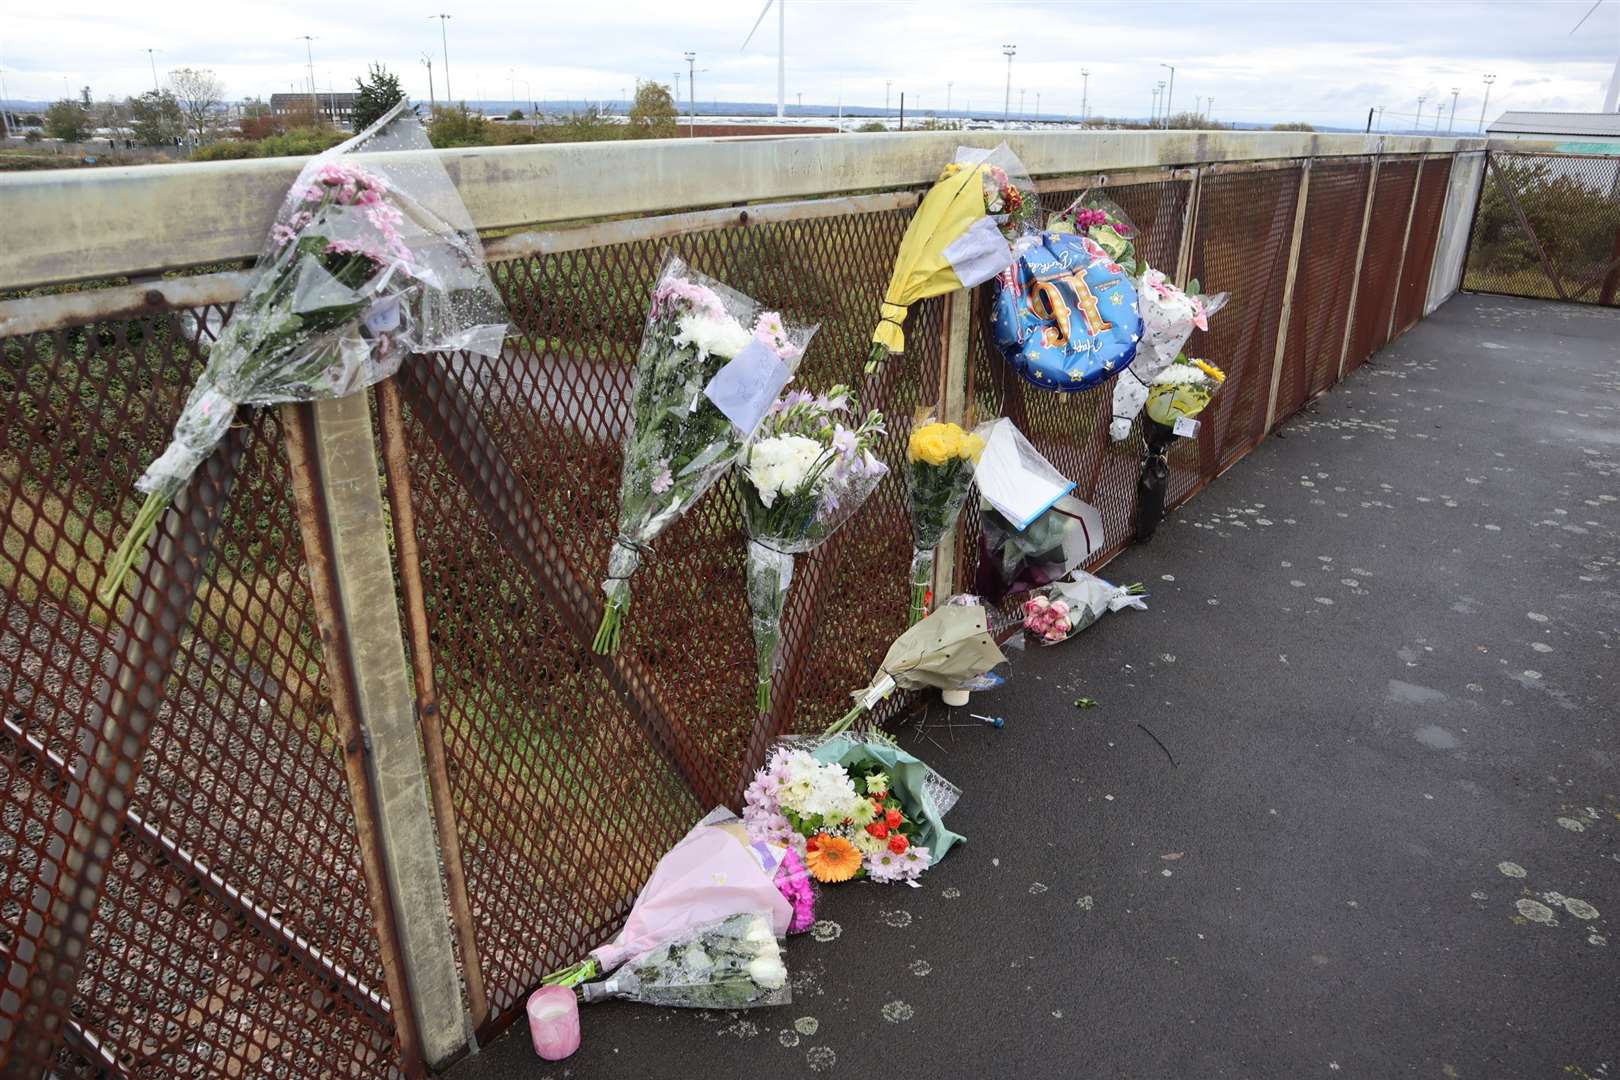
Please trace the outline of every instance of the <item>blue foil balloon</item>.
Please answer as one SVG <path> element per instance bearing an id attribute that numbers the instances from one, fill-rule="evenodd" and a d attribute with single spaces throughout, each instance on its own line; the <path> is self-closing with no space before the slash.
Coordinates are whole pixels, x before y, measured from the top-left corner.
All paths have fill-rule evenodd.
<path id="1" fill-rule="evenodd" d="M 1000 291 L 993 317 L 993 336 L 1005 359 L 1027 381 L 1046 390 L 1076 392 L 1095 386 L 1131 365 L 1143 330 L 1134 280 L 1093 241 L 1075 234 L 1041 233 L 1039 243 L 1028 250 L 1000 278 Z"/>

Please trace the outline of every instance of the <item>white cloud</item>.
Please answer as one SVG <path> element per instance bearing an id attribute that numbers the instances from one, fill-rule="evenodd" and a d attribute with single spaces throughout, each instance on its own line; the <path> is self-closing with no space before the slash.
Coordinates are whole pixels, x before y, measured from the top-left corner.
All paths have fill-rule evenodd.
<path id="1" fill-rule="evenodd" d="M 911 111 L 943 108 L 948 90 L 954 106 L 999 112 L 1007 86 L 1002 42 L 1016 43 L 1011 99 L 1048 113 L 1080 110 L 1082 66 L 1090 70 L 1091 111 L 1106 115 L 1144 115 L 1163 62 L 1175 63 L 1177 108 L 1213 95 L 1217 117 L 1252 121 L 1292 119 L 1360 126 L 1369 106 L 1384 105 L 1386 129 L 1408 121 L 1422 94 L 1426 118 L 1459 87 L 1458 130 L 1477 124 L 1484 72 L 1497 74 L 1491 107 L 1597 109 L 1620 43 L 1620 2 L 1605 3 L 1577 34 L 1568 33 L 1590 1 L 1374 0 L 1363 2 L 975 2 L 971 0 L 788 0 L 788 101 L 882 106 L 888 81 Z M 311 34 L 317 85 L 346 88 L 371 60 L 388 64 L 418 97 L 428 94 L 423 52 L 433 56 L 436 90 L 443 95 L 445 74 L 435 10 L 449 10 L 449 78 L 457 98 L 500 99 L 533 97 L 616 99 L 642 77 L 670 83 L 686 48 L 697 51 L 701 99 L 772 101 L 776 91 L 774 10 L 746 52 L 740 46 L 760 9 L 754 0 L 682 3 L 618 0 L 610 4 L 425 1 L 417 8 L 367 2 L 209 4 L 190 0 L 150 6 L 87 0 L 70 16 L 15 9 L 0 27 L 0 66 L 12 98 L 51 99 L 88 84 L 97 97 L 138 93 L 153 83 L 145 48 L 156 48 L 158 73 L 183 65 L 213 68 L 236 98 L 302 86 L 308 72 L 302 34 Z"/>

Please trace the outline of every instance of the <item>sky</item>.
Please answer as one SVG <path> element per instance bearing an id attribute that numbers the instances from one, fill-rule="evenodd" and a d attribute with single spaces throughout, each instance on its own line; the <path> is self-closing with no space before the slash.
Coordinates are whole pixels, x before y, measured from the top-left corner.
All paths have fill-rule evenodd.
<path id="1" fill-rule="evenodd" d="M 1593 0 L 1134 0 L 1023 0 L 786 0 L 787 103 L 881 107 L 905 92 L 908 113 L 969 105 L 982 115 L 1000 112 L 1008 87 L 1003 45 L 1013 45 L 1011 107 L 1045 114 L 1080 113 L 1083 84 L 1092 116 L 1146 116 L 1155 84 L 1175 65 L 1174 110 L 1201 108 L 1212 97 L 1214 118 L 1254 122 L 1293 120 L 1360 128 L 1370 107 L 1383 106 L 1383 129 L 1411 127 L 1421 105 L 1425 129 L 1458 89 L 1455 131 L 1478 128 L 1486 73 L 1497 76 L 1490 93 L 1490 118 L 1505 109 L 1596 110 L 1620 52 L 1620 0 L 1605 0 L 1573 35 Z M 678 69 L 686 97 L 685 50 L 695 51 L 699 100 L 774 102 L 777 64 L 775 7 L 746 50 L 742 46 L 764 0 L 614 0 L 610 3 L 455 0 L 260 3 L 172 0 L 159 4 L 80 0 L 59 6 L 8 0 L 0 14 L 0 75 L 10 100 L 48 100 L 88 85 L 96 99 L 140 93 L 177 66 L 212 68 L 233 100 L 308 86 L 307 42 L 318 88 L 348 89 L 370 61 L 399 73 L 409 94 L 426 100 L 430 54 L 436 94 L 445 94 L 445 62 L 436 12 L 446 12 L 450 88 L 457 99 L 622 99 L 643 78 L 671 84 Z"/>

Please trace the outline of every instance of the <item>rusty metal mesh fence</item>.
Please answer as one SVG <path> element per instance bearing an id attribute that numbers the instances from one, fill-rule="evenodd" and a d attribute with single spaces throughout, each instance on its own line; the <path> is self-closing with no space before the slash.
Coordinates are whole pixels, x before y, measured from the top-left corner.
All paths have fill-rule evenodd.
<path id="1" fill-rule="evenodd" d="M 1424 162 L 1414 203 L 1401 271 L 1394 316 L 1393 335 L 1398 336 L 1413 326 L 1422 316 L 1429 289 L 1430 276 L 1444 207 L 1449 187 L 1451 159 L 1431 159 Z"/>
<path id="2" fill-rule="evenodd" d="M 1471 290 L 1537 298 L 1560 299 L 1611 306 L 1620 303 L 1620 157 L 1492 152 L 1490 156 L 1473 224 L 1463 287 Z"/>
<path id="3" fill-rule="evenodd" d="M 902 627 L 908 594 L 909 523 L 902 484 L 889 481 L 826 545 L 797 560 L 774 715 L 759 719 L 754 711 L 754 647 L 743 602 L 745 538 L 734 485 L 726 479 L 654 544 L 655 553 L 633 579 L 634 599 L 617 656 L 591 653 L 610 541 L 617 525 L 621 446 L 629 419 L 631 382 L 652 282 L 668 251 L 789 317 L 821 326 L 794 383 L 819 391 L 841 381 L 861 389 L 861 406 L 881 408 L 890 422 L 879 456 L 901 462 L 913 411 L 935 398 L 942 329 L 938 301 L 917 306 L 907 328 L 907 353 L 863 385 L 860 374 L 876 309 L 909 213 L 886 211 L 704 232 L 520 259 L 496 267 L 517 331 L 500 359 L 429 359 L 403 380 L 426 610 L 452 790 L 483 972 L 498 1026 L 543 973 L 582 958 L 624 914 L 657 857 L 711 804 L 736 800 L 740 783 L 774 737 L 789 728 L 826 726 L 871 675 L 870 666 Z"/>
<path id="4" fill-rule="evenodd" d="M 1371 164 L 1364 159 L 1345 162 L 1320 162 L 1314 165 L 1310 178 L 1290 317 L 1290 323 L 1276 410 L 1278 424 L 1336 382 L 1348 316 Z"/>
<path id="5" fill-rule="evenodd" d="M 914 307 L 904 355 L 867 380 L 859 368 L 909 210 L 881 210 L 712 230 L 510 259 L 494 267 L 517 328 L 501 358 L 416 357 L 378 409 L 419 705 L 442 732 L 443 759 L 428 762 L 465 869 L 466 934 L 490 1008 L 483 1035 L 510 1023 L 541 974 L 579 959 L 614 930 L 658 856 L 710 805 L 736 801 L 749 773 L 778 734 L 819 728 L 841 712 L 905 621 L 910 523 L 900 470 L 832 540 L 797 564 L 773 715 L 754 716 L 753 649 L 743 597 L 744 538 L 735 489 L 725 481 L 662 538 L 639 573 L 619 655 L 590 651 L 618 503 L 620 457 L 649 285 L 668 251 L 792 318 L 821 324 L 796 386 L 853 385 L 890 420 L 879 456 L 900 464 L 914 411 L 939 399 L 947 333 L 943 300 Z M 133 479 L 159 449 L 226 308 L 153 314 L 0 339 L 0 479 L 0 849 L 0 1068 L 149 1076 L 382 1076 L 416 1068 L 401 1053 L 354 798 L 363 798 L 333 705 L 281 413 L 247 416 L 211 475 L 223 511 L 195 549 L 196 582 L 178 597 L 139 759 L 122 762 L 132 782 L 74 984 L 59 1011 L 68 1043 L 47 1063 L 18 1038 L 42 1006 L 39 956 L 53 912 L 50 893 L 84 820 L 83 749 L 128 672 L 153 666 L 149 643 L 93 598 L 102 560 L 134 516 Z M 1171 504 L 1187 499 L 1263 435 L 1300 175 L 1295 167 L 1207 173 L 1197 187 L 1179 174 L 1110 190 L 1141 230 L 1140 252 L 1167 272 L 1186 262 L 1207 291 L 1229 291 L 1232 302 L 1191 345 L 1231 374 L 1197 437 L 1172 452 Z M 1036 393 L 1009 372 L 988 340 L 987 287 L 973 296 L 966 393 L 980 419 L 1007 414 L 1105 516 L 1103 563 L 1132 534 L 1141 433 L 1109 443 L 1110 385 L 1072 396 Z M 1370 166 L 1362 160 L 1318 165 L 1310 188 L 1278 415 L 1335 381 Z M 1375 195 L 1369 266 L 1398 263 L 1416 163 L 1387 164 Z M 1379 343 L 1400 283 L 1387 273 L 1363 279 L 1355 338 Z M 970 504 L 958 535 L 957 585 L 972 585 L 979 515 Z M 1081 192 L 1052 184 L 1041 198 L 1054 211 Z M 1405 278 L 1433 257 L 1431 235 Z"/>
<path id="6" fill-rule="evenodd" d="M 191 602 L 164 615 L 183 627 L 172 655 L 154 655 L 156 638 L 130 630 L 127 599 L 112 610 L 94 597 L 103 560 L 134 518 L 133 480 L 165 441 L 184 394 L 200 368 L 200 343 L 229 313 L 213 309 L 97 323 L 1 340 L 0 447 L 0 839 L 0 955 L 7 989 L 0 996 L 0 1064 L 19 1073 L 41 1064 L 21 1059 L 31 1041 L 19 1038 L 51 1004 L 40 999 L 38 954 L 51 914 L 47 885 L 64 875 L 72 830 L 86 824 L 83 754 L 105 712 L 121 723 L 116 687 L 160 662 L 167 683 L 145 682 L 130 707 L 149 716 L 149 741 L 142 761 L 121 761 L 114 776 L 130 780 L 128 813 L 109 856 L 76 987 L 65 988 L 68 1055 L 57 1067 L 159 1077 L 218 1075 L 387 1075 L 397 1055 L 343 768 L 334 744 L 319 640 L 312 621 L 277 414 L 258 412 L 230 440 L 241 458 Z M 169 570 L 154 559 L 131 592 L 150 587 Z"/>
<path id="7" fill-rule="evenodd" d="M 1396 294 L 1409 211 L 1419 168 L 1419 161 L 1384 161 L 1378 172 L 1365 242 L 1363 264 L 1352 327 L 1350 349 L 1345 359 L 1344 372 L 1347 376 L 1387 343 L 1392 309 Z"/>

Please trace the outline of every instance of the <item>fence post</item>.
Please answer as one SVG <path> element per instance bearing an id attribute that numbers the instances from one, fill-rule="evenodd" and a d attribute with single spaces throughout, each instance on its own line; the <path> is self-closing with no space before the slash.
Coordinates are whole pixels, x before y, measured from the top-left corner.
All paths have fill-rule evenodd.
<path id="1" fill-rule="evenodd" d="M 1186 202 L 1184 208 L 1181 235 L 1179 242 L 1175 282 L 1180 287 L 1186 288 L 1191 271 L 1193 240 L 1196 230 L 1204 167 L 1200 165 L 1193 170 Z"/>
<path id="2" fill-rule="evenodd" d="M 968 402 L 969 352 L 975 291 L 963 289 L 946 294 L 942 321 L 944 342 L 939 399 L 941 420 L 961 423 L 964 418 Z M 958 535 L 962 529 L 954 528 L 946 531 L 937 548 L 933 567 L 932 592 L 935 601 L 953 593 L 956 579 Z"/>
<path id="3" fill-rule="evenodd" d="M 1388 316 L 1386 331 L 1386 345 L 1394 340 L 1396 315 L 1399 307 L 1406 255 L 1409 249 L 1411 229 L 1415 213 L 1415 207 L 1421 190 L 1426 159 L 1419 157 L 1408 209 L 1402 241 L 1401 256 L 1396 265 L 1396 285 Z"/>
<path id="4" fill-rule="evenodd" d="M 444 1064 L 471 1045 L 470 1027 L 451 945 L 451 921 L 440 876 L 439 856 L 401 626 L 368 395 L 356 394 L 289 410 L 288 451 L 326 664 L 329 672 L 362 855 L 378 929 L 387 980 L 407 1067 L 414 1049 L 432 1068 Z"/>
<path id="5" fill-rule="evenodd" d="M 1382 154 L 1382 140 L 1379 141 L 1380 150 L 1373 155 L 1364 204 L 1361 227 L 1355 259 L 1340 357 L 1334 383 L 1342 381 L 1353 331 L 1362 270 L 1378 181 Z"/>
<path id="6" fill-rule="evenodd" d="M 1291 318 L 1291 312 L 1302 243 L 1306 207 L 1313 158 L 1306 158 L 1302 165 L 1297 194 L 1289 257 L 1273 364 L 1265 424 L 1262 434 L 1270 432 L 1274 424 Z"/>

